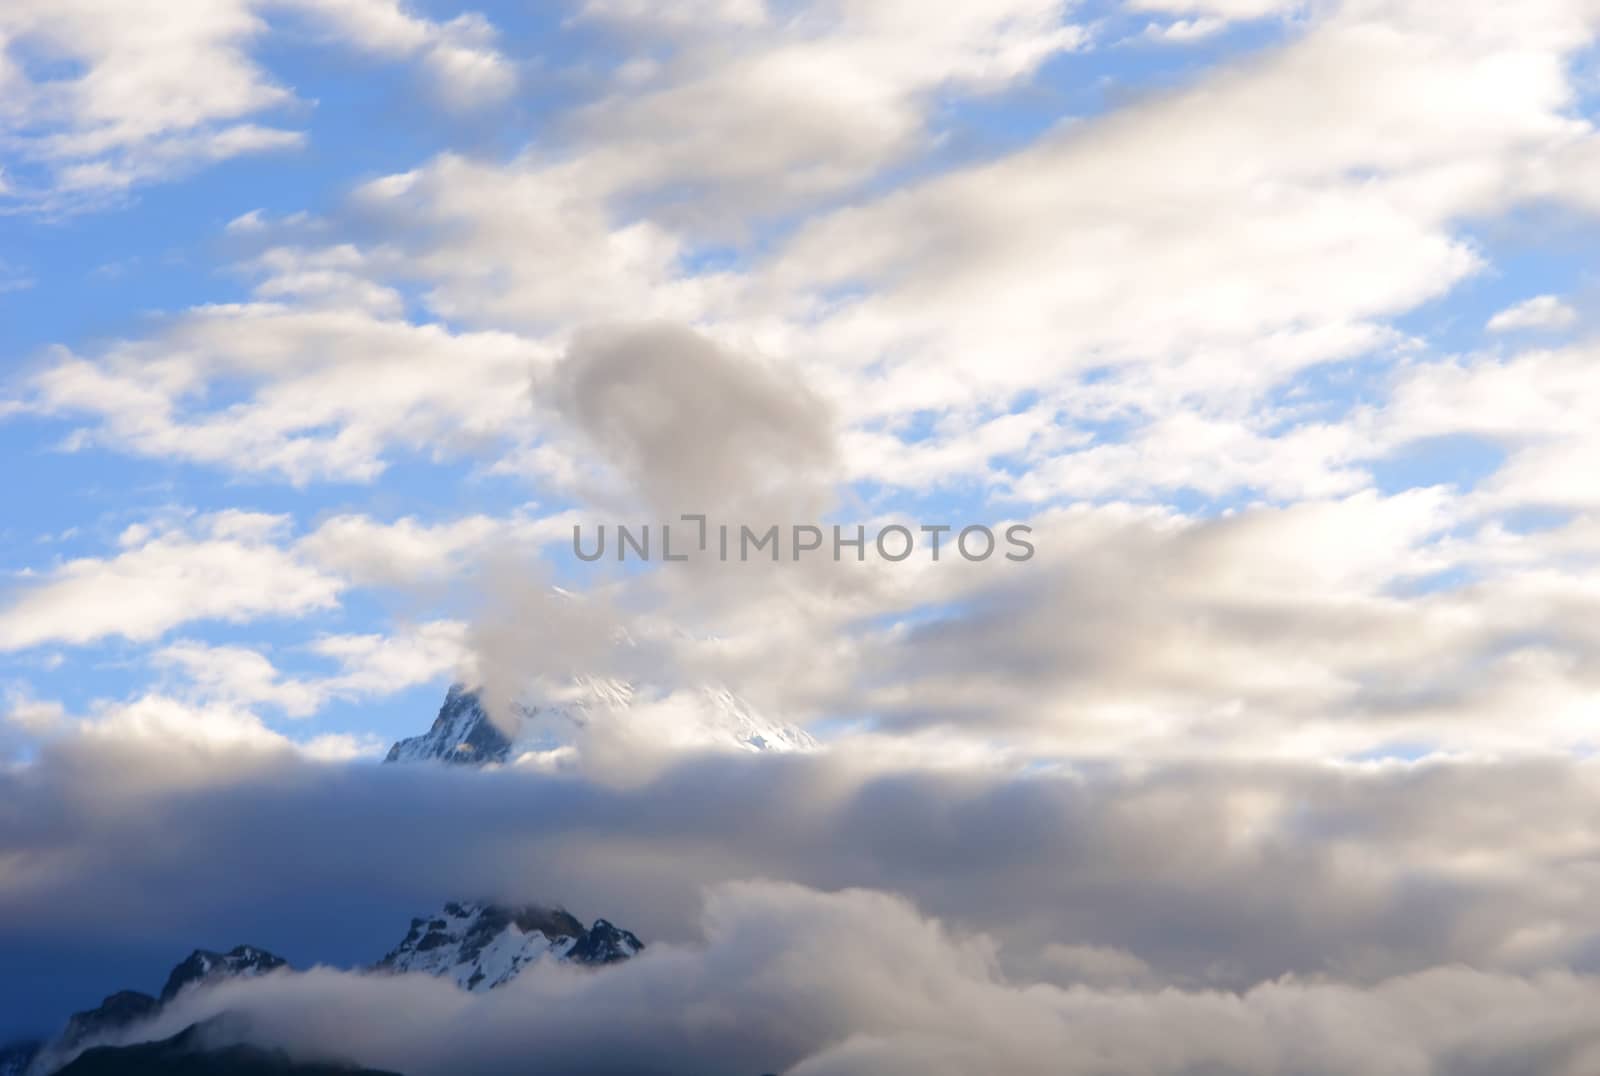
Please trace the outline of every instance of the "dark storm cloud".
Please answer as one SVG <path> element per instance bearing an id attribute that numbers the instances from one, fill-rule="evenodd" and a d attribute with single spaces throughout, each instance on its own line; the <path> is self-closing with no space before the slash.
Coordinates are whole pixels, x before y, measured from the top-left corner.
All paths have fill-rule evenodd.
<path id="1" fill-rule="evenodd" d="M 1011 975 L 1072 980 L 1050 956 L 1050 945 L 1117 949 L 1148 965 L 1153 982 L 1238 988 L 1291 972 L 1327 974 L 1360 983 L 1453 961 L 1514 970 L 1580 960 L 1599 934 L 1591 860 L 1600 850 L 1600 834 L 1571 821 L 1595 816 L 1592 763 L 1546 762 L 1363 767 L 1203 764 L 1021 776 L 951 770 L 935 773 L 851 765 L 847 746 L 820 757 L 702 757 L 629 788 L 518 770 L 461 773 L 412 768 L 324 767 L 278 755 L 79 736 L 50 744 L 37 764 L 0 773 L 0 953 L 46 979 L 6 978 L 6 1031 L 23 1030 L 122 987 L 148 987 L 193 946 L 265 945 L 303 965 L 319 960 L 348 965 L 374 960 L 403 934 L 408 918 L 457 897 L 565 903 L 582 917 L 607 916 L 655 943 L 695 943 L 705 886 L 760 877 L 830 890 L 856 886 L 900 894 L 958 930 L 988 933 Z M 1528 818 L 1549 818 L 1551 826 L 1529 833 Z"/>
<path id="2" fill-rule="evenodd" d="M 733 1076 L 780 1070 L 797 1076 L 1105 1072 L 1188 1075 L 1205 1072 L 1473 1076 L 1588 1072 L 1600 1057 L 1600 1032 L 1592 1018 L 1600 981 L 1556 971 L 1528 978 L 1452 966 L 1391 978 L 1363 989 L 1335 982 L 1278 979 L 1237 994 L 1203 990 L 1104 990 L 1017 983 L 998 972 L 986 941 L 953 933 L 898 899 L 862 890 L 824 893 L 780 882 L 719 885 L 710 892 L 702 919 L 703 938 L 690 945 L 657 945 L 627 964 L 598 971 L 536 966 L 497 991 L 471 996 L 437 980 L 315 972 L 234 983 L 187 999 L 142 1034 L 163 1035 L 221 1012 L 237 1013 L 242 1036 L 311 1057 L 343 1057 L 423 1076 L 544 1071 L 591 1074 Z"/>

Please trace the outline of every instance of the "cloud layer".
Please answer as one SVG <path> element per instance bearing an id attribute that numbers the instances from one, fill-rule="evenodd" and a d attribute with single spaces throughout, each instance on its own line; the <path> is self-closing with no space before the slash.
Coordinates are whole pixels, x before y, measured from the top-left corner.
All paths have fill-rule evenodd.
<path id="1" fill-rule="evenodd" d="M 1600 1065 L 1591 1025 L 1600 952 L 1595 833 L 1600 385 L 1589 309 L 1599 160 L 1592 73 L 1600 16 L 1595 0 L 1134 0 L 580 2 L 487 10 L 375 0 L 235 0 L 173 5 L 12 0 L 0 16 L 0 319 L 25 329 L 0 388 L 0 438 L 16 460 L 16 511 L 0 533 L 0 964 L 0 1035 L 31 1030 L 154 975 L 196 945 L 263 944 L 314 970 L 195 995 L 167 1026 L 233 1008 L 261 1040 L 417 1073 L 549 1067 L 605 1072 L 1587 1073 Z M 444 899 L 556 902 L 617 920 L 651 944 L 641 961 L 593 976 L 546 968 L 489 997 L 351 972 Z M 433 697 L 457 677 L 480 683 L 499 716 L 531 686 L 546 702 L 626 680 L 637 702 L 626 718 L 594 706 L 575 746 L 486 773 L 435 772 L 359 761 L 427 725 Z M 667 522 L 699 511 L 727 522 L 908 526 L 916 557 L 586 565 L 565 554 L 574 527 Z M 708 689 L 811 729 L 824 748 L 783 758 L 686 750 L 676 724 Z M 1025 563 L 936 558 L 921 525 L 1029 525 L 1038 554 Z"/>

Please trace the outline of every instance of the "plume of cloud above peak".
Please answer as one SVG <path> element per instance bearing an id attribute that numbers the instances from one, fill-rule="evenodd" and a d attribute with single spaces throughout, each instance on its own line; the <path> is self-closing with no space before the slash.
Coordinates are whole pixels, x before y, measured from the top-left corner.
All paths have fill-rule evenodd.
<path id="1" fill-rule="evenodd" d="M 576 337 L 565 358 L 535 388 L 535 396 L 576 425 L 590 449 L 621 476 L 629 493 L 671 521 L 686 512 L 760 522 L 763 501 L 789 519 L 819 512 L 838 465 L 833 410 L 803 379 L 796 364 L 780 367 L 759 358 L 738 355 L 699 333 L 667 323 L 590 329 Z"/>

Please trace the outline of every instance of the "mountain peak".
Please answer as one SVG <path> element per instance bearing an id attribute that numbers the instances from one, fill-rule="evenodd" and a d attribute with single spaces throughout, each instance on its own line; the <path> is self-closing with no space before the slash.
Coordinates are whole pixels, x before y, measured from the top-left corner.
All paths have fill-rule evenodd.
<path id="1" fill-rule="evenodd" d="M 476 692 L 461 684 L 451 686 L 434 722 L 426 734 L 401 740 L 392 746 L 385 762 L 441 761 L 449 763 L 479 765 L 491 762 L 506 762 L 510 756 L 512 742 L 494 725 Z"/>
<path id="2" fill-rule="evenodd" d="M 609 964 L 628 959 L 643 949 L 643 943 L 631 932 L 618 928 L 605 919 L 597 919 L 588 932 L 578 940 L 566 957 L 576 963 L 592 965 Z"/>
<path id="3" fill-rule="evenodd" d="M 579 920 L 564 909 L 535 906 L 510 907 L 488 903 L 451 903 L 445 905 L 440 915 L 413 919 L 407 934 L 398 947 L 383 958 L 377 968 L 395 972 L 418 972 L 448 978 L 469 991 L 487 990 L 508 982 L 531 964 L 546 959 L 588 965 L 609 964 L 632 957 L 645 947 L 636 936 L 600 919 L 587 931 Z"/>
<path id="4" fill-rule="evenodd" d="M 690 749 L 714 749 L 777 753 L 815 750 L 820 744 L 800 727 L 767 717 L 728 689 L 710 686 L 685 694 L 686 705 L 675 709 L 676 719 L 661 725 L 644 724 L 661 720 L 660 712 L 642 707 L 635 686 L 615 680 L 580 678 L 573 685 L 574 697 L 557 705 L 519 703 L 515 708 L 521 727 L 510 737 L 492 721 L 477 691 L 460 684 L 452 685 L 428 733 L 400 740 L 391 747 L 385 762 L 440 761 L 455 764 L 481 765 L 510 762 L 526 752 L 545 752 L 573 745 L 600 713 L 624 727 L 632 723 L 636 732 L 642 729 L 664 742 Z"/>
<path id="5" fill-rule="evenodd" d="M 246 945 L 239 945 L 224 954 L 198 948 L 173 969 L 160 995 L 161 1005 L 169 1002 L 184 989 L 192 985 L 224 978 L 247 977 L 263 974 L 287 966 L 287 961 L 265 950 Z"/>

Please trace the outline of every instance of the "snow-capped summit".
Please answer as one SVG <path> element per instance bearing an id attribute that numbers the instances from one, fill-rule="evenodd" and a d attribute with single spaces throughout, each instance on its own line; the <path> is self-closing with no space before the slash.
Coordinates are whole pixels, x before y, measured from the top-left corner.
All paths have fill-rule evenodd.
<path id="1" fill-rule="evenodd" d="M 171 972 L 160 996 L 161 1004 L 169 1002 L 187 987 L 226 978 L 246 978 L 264 974 L 288 966 L 285 960 L 265 950 L 242 944 L 224 953 L 197 949 Z"/>
<path id="2" fill-rule="evenodd" d="M 515 707 L 516 733 L 509 736 L 491 720 L 477 692 L 460 684 L 452 686 L 429 732 L 394 743 L 386 758 L 387 762 L 439 761 L 477 765 L 514 761 L 525 755 L 567 751 L 579 745 L 597 722 L 610 721 L 612 729 L 631 733 L 654 744 L 691 749 L 731 749 L 749 752 L 785 752 L 815 750 L 819 745 L 815 738 L 797 726 L 767 717 L 732 692 L 720 687 L 707 687 L 654 703 L 643 702 L 631 684 L 587 677 L 574 682 L 567 696 L 558 703 L 521 703 Z"/>
<path id="3" fill-rule="evenodd" d="M 700 691 L 707 719 L 702 726 L 705 731 L 718 734 L 745 750 L 782 752 L 815 750 L 819 745 L 815 737 L 798 726 L 769 718 L 761 714 L 743 699 L 726 689 L 707 687 Z"/>
<path id="4" fill-rule="evenodd" d="M 493 724 L 476 693 L 459 684 L 451 686 L 432 726 L 426 734 L 401 740 L 392 746 L 385 762 L 439 761 L 478 765 L 490 762 L 504 762 L 510 757 L 511 741 Z"/>
<path id="5" fill-rule="evenodd" d="M 645 948 L 636 936 L 601 919 L 586 931 L 581 922 L 564 910 L 535 907 L 507 908 L 500 905 L 451 902 L 435 917 L 413 919 L 405 939 L 378 964 L 378 969 L 400 973 L 415 972 L 446 977 L 468 991 L 488 990 L 509 981 L 530 965 L 542 960 L 591 965 L 609 964 L 632 957 Z"/>

